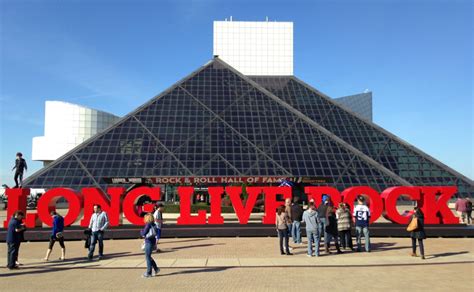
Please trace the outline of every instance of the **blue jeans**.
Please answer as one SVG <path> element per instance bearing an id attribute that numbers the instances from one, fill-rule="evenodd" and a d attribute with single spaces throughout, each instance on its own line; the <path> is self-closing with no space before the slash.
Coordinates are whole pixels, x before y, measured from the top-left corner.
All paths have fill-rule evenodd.
<path id="1" fill-rule="evenodd" d="M 320 242 L 319 231 L 317 230 L 310 230 L 306 229 L 306 231 L 308 242 L 308 249 L 307 251 L 308 255 L 312 255 L 313 253 L 313 249 L 312 247 L 315 242 L 315 253 L 318 257 L 319 255 L 319 246 Z"/>
<path id="2" fill-rule="evenodd" d="M 289 234 L 288 229 L 284 229 L 282 230 L 278 229 L 279 241 L 280 250 L 282 254 L 285 253 L 284 248 L 286 251 L 286 253 L 289 253 Z M 283 246 L 283 239 L 285 242 L 285 246 Z"/>
<path id="3" fill-rule="evenodd" d="M 324 245 L 327 246 L 329 241 L 328 238 L 328 234 L 326 231 L 327 224 L 326 219 L 327 218 L 319 218 L 318 227 L 318 242 L 320 242 L 321 238 L 321 237 L 324 233 Z"/>
<path id="4" fill-rule="evenodd" d="M 91 238 L 91 242 L 90 244 L 88 258 L 91 259 L 92 259 L 95 250 L 95 246 L 98 241 L 99 245 L 99 256 L 102 257 L 103 255 L 103 238 L 104 232 L 102 231 L 98 231 L 96 232 L 92 232 Z"/>
<path id="5" fill-rule="evenodd" d="M 292 235 L 293 241 L 296 245 L 296 243 L 301 243 L 301 222 L 297 221 L 296 221 L 292 223 L 291 233 Z"/>
<path id="6" fill-rule="evenodd" d="M 147 241 L 145 244 L 145 257 L 147 265 L 147 275 L 151 275 L 152 273 L 152 268 L 156 272 L 158 269 L 156 262 L 154 260 L 151 255 L 154 247 L 154 244 L 150 242 Z"/>
<path id="7" fill-rule="evenodd" d="M 366 252 L 370 252 L 370 240 L 369 231 L 368 227 L 366 227 L 356 226 L 356 235 L 357 241 L 358 251 L 361 251 L 362 250 L 361 243 L 361 239 L 363 233 L 365 240 L 365 248 Z"/>

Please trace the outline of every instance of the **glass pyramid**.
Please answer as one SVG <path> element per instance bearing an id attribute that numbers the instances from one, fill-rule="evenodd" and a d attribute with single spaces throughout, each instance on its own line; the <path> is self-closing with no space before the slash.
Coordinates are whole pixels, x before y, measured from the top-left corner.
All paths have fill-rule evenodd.
<path id="1" fill-rule="evenodd" d="M 390 186 L 420 184 L 439 185 L 454 184 L 465 190 L 472 188 L 472 183 L 431 162 L 414 150 L 409 149 L 370 123 L 365 122 L 292 77 L 250 79 L 219 59 L 215 58 L 208 63 L 120 120 L 114 125 L 86 141 L 25 180 L 23 186 L 34 188 L 69 187 L 75 189 L 94 186 L 104 189 L 110 185 L 103 179 L 109 177 L 211 176 L 315 176 L 328 178 L 328 184 L 341 190 L 354 185 L 369 185 L 380 191 Z"/>

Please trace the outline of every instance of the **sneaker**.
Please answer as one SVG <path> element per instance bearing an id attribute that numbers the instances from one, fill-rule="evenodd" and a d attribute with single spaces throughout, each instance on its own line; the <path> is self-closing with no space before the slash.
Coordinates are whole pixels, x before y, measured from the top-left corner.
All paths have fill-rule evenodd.
<path id="1" fill-rule="evenodd" d="M 283 252 L 281 252 L 281 255 L 285 255 L 285 253 Z"/>
<path id="2" fill-rule="evenodd" d="M 142 276 L 142 278 L 149 278 L 153 276 L 146 273 L 145 272 Z"/>
<path id="3" fill-rule="evenodd" d="M 313 255 L 316 257 L 319 257 L 319 253 Z"/>
<path id="4" fill-rule="evenodd" d="M 425 258 L 424 254 L 423 256 L 422 254 L 421 259 L 424 260 Z"/>
<path id="5" fill-rule="evenodd" d="M 156 275 L 160 272 L 160 268 L 158 267 L 157 269 L 152 272 L 152 277 L 158 276 Z"/>
<path id="6" fill-rule="evenodd" d="M 89 256 L 87 258 L 88 261 L 92 261 L 93 259 L 93 257 Z"/>
<path id="7" fill-rule="evenodd" d="M 103 257 L 104 256 L 98 256 L 98 260 L 100 261 Z"/>
<path id="8" fill-rule="evenodd" d="M 289 247 L 289 250 L 292 251 L 294 249 L 291 247 Z"/>
<path id="9" fill-rule="evenodd" d="M 290 252 L 289 252 L 287 253 L 285 254 L 287 255 L 294 255 Z"/>
<path id="10" fill-rule="evenodd" d="M 417 257 L 417 254 L 415 253 L 411 253 L 412 258 L 413 257 Z"/>
<path id="11" fill-rule="evenodd" d="M 307 254 L 307 257 L 312 257 L 314 255 Z"/>

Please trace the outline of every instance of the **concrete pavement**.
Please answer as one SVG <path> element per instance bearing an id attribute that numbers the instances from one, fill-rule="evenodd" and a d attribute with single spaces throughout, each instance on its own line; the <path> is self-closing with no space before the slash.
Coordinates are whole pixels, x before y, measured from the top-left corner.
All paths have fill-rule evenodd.
<path id="1" fill-rule="evenodd" d="M 86 251 L 83 247 L 83 241 L 66 242 L 68 260 L 64 262 L 56 261 L 45 262 L 41 261 L 48 244 L 43 242 L 33 242 L 23 243 L 20 252 L 20 260 L 23 264 L 20 270 L 10 271 L 4 268 L 0 269 L 0 290 L 90 290 L 148 290 L 155 289 L 171 291 L 187 289 L 193 290 L 228 291 L 271 291 L 283 289 L 349 290 L 364 291 L 381 290 L 423 290 L 472 289 L 471 282 L 474 265 L 474 240 L 465 238 L 453 239 L 429 239 L 425 242 L 426 260 L 410 257 L 410 240 L 397 238 L 373 238 L 373 252 L 367 253 L 347 252 L 341 255 L 332 254 L 314 258 L 306 258 L 306 245 L 294 245 L 294 256 L 280 256 L 276 238 L 195 238 L 177 239 L 163 239 L 159 245 L 163 252 L 153 256 L 162 270 L 158 277 L 143 280 L 139 277 L 145 270 L 145 260 L 140 248 L 141 240 L 105 240 L 105 259 L 91 262 L 85 261 Z M 6 262 L 6 244 L 0 246 L 1 259 Z M 59 246 L 55 246 L 51 259 L 59 257 Z"/>

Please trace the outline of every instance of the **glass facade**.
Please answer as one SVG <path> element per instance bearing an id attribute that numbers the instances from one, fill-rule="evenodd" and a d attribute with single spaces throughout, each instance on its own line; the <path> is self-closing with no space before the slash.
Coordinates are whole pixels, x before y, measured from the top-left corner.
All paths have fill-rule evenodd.
<path id="1" fill-rule="evenodd" d="M 122 119 L 112 127 L 86 141 L 48 166 L 29 177 L 23 184 L 27 187 L 68 187 L 76 189 L 88 186 L 108 187 L 103 177 L 213 176 L 314 176 L 330 178 L 330 185 L 342 189 L 357 185 L 369 185 L 380 191 L 390 186 L 413 184 L 445 185 L 454 184 L 460 187 L 472 188 L 472 182 L 467 182 L 429 161 L 413 150 L 408 149 L 370 124 L 354 116 L 292 77 L 256 78 L 256 83 L 217 58 Z"/>

